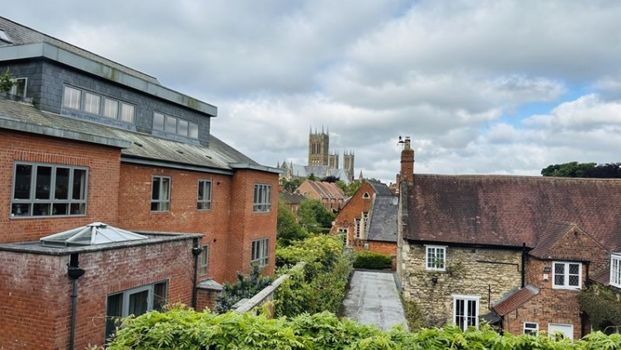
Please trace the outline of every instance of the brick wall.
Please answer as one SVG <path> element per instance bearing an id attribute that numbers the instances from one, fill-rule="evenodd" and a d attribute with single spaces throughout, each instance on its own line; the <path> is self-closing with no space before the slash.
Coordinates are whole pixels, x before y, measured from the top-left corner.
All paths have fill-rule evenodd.
<path id="1" fill-rule="evenodd" d="M 96 221 L 100 221 L 113 225 L 117 225 L 117 197 L 119 185 L 120 149 L 78 142 L 70 142 L 60 139 L 4 130 L 0 130 L 0 168 L 4 170 L 0 171 L 0 242 L 10 242 L 36 240 L 44 236 L 80 226 Z M 87 211 L 85 216 L 55 217 L 43 218 L 39 217 L 15 218 L 10 218 L 12 194 L 14 161 L 19 161 L 68 165 L 87 167 L 89 171 L 88 180 L 88 186 Z"/>
<path id="2" fill-rule="evenodd" d="M 504 295 L 514 288 L 519 288 L 521 284 L 521 275 L 520 270 L 521 252 L 517 250 L 509 250 L 473 248 L 447 247 L 446 254 L 446 272 L 432 271 L 425 271 L 425 246 L 420 244 L 403 244 L 399 261 L 401 265 L 401 282 L 404 299 L 416 301 L 426 318 L 425 322 L 429 326 L 437 326 L 452 322 L 453 308 L 453 294 L 476 296 L 480 297 L 479 314 L 483 315 L 489 312 L 489 301 L 488 294 L 491 289 L 491 303 L 497 301 Z"/>
<path id="3" fill-rule="evenodd" d="M 370 212 L 374 193 L 373 187 L 368 182 L 364 181 L 358 190 L 341 210 L 337 216 L 334 224 L 331 229 L 330 234 L 337 234 L 339 229 L 343 228 L 347 229 L 347 240 L 350 246 L 356 246 L 355 227 L 355 219 L 360 219 L 363 212 Z M 363 198 L 364 193 L 369 193 L 369 198 Z"/>
<path id="4" fill-rule="evenodd" d="M 191 304 L 193 257 L 191 253 L 192 239 L 86 253 L 79 255 L 80 265 L 86 272 L 79 280 L 78 295 L 76 339 L 76 349 L 83 349 L 90 344 L 102 344 L 104 340 L 107 296 L 124 290 L 168 280 L 168 302 Z M 0 284 L 0 327 L 0 344 L 6 349 L 66 349 L 69 339 L 69 332 L 71 283 L 66 273 L 69 256 L 56 256 L 9 252 L 3 251 L 0 255 L 0 279 L 10 282 Z"/>

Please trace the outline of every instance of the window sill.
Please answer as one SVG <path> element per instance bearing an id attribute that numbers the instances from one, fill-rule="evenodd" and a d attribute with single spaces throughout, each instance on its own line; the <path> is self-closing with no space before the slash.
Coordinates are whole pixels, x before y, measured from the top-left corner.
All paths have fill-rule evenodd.
<path id="1" fill-rule="evenodd" d="M 553 284 L 552 289 L 557 290 L 563 290 L 576 291 L 580 291 L 581 289 L 581 287 L 577 287 L 563 286 L 554 286 Z"/>
<path id="2" fill-rule="evenodd" d="M 58 215 L 36 216 L 9 216 L 10 221 L 11 220 L 19 220 L 38 219 L 51 219 L 60 218 L 64 219 L 71 218 L 82 218 L 87 216 L 86 212 L 85 214 L 69 215 Z"/>

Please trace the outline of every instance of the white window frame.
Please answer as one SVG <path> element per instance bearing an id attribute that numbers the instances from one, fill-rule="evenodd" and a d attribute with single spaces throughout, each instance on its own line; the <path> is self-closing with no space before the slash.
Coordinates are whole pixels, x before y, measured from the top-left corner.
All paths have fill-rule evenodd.
<path id="1" fill-rule="evenodd" d="M 539 325 L 537 322 L 525 321 L 523 324 L 523 334 L 537 336 L 539 333 Z M 534 327 L 531 326 L 534 325 Z"/>
<path id="2" fill-rule="evenodd" d="M 89 169 L 85 167 L 56 164 L 29 162 L 15 162 L 13 168 L 13 174 L 11 196 L 11 205 L 9 208 L 11 218 L 35 218 L 52 217 L 85 216 L 87 212 L 89 173 Z M 15 198 L 17 171 L 18 166 L 30 166 L 31 168 L 29 195 L 29 199 L 21 198 Z M 49 195 L 47 199 L 37 199 L 36 193 L 38 167 L 50 167 Z M 58 168 L 69 169 L 69 174 L 67 184 L 67 199 L 56 199 L 56 176 Z M 84 177 L 83 190 L 80 194 L 81 198 L 73 199 L 74 187 L 74 178 L 76 170 L 84 171 Z M 49 215 L 34 215 L 34 208 L 36 204 L 43 205 L 49 205 Z M 28 215 L 16 215 L 13 211 L 13 205 L 29 205 Z M 67 209 L 66 214 L 53 215 L 54 204 L 60 204 L 67 205 Z M 79 213 L 71 214 L 71 205 L 76 205 L 84 208 Z"/>
<path id="3" fill-rule="evenodd" d="M 172 185 L 172 178 L 169 176 L 163 176 L 157 175 L 159 176 L 152 176 L 151 187 L 151 212 L 155 213 L 162 212 L 169 212 L 171 209 Z M 158 199 L 153 199 L 153 188 L 156 178 L 160 178 L 160 185 Z M 162 185 L 162 179 L 168 179 L 168 198 L 164 199 L 162 198 L 164 193 Z M 168 203 L 167 209 L 162 209 L 162 203 Z M 157 203 L 157 209 L 152 209 L 153 203 Z"/>
<path id="4" fill-rule="evenodd" d="M 253 240 L 251 244 L 251 265 L 256 263 L 259 267 L 263 267 L 267 265 L 269 260 L 269 238 L 263 238 L 261 239 Z"/>
<path id="5" fill-rule="evenodd" d="M 468 301 L 475 301 L 475 324 L 473 325 L 477 330 L 479 327 L 479 318 L 480 298 L 479 296 L 467 295 L 452 295 L 453 299 L 453 309 L 452 313 L 453 319 L 453 323 L 465 331 L 469 328 L 467 320 L 465 321 L 463 325 L 459 325 L 457 321 L 457 305 L 458 301 L 464 301 L 464 313 L 463 317 L 473 317 L 468 315 L 470 310 Z"/>
<path id="6" fill-rule="evenodd" d="M 432 245 L 425 245 L 425 270 L 430 271 L 446 271 L 447 247 L 448 246 Z M 438 250 L 443 251 L 442 255 L 441 267 L 437 260 L 432 263 L 429 259 L 431 249 L 434 251 L 434 259 L 437 259 L 436 255 Z"/>
<path id="7" fill-rule="evenodd" d="M 201 253 L 199 257 L 199 274 L 204 275 L 208 274 L 209 262 L 209 245 L 204 245 L 203 244 Z"/>
<path id="8" fill-rule="evenodd" d="M 197 210 L 210 210 L 212 207 L 212 194 L 213 188 L 212 181 L 208 179 L 198 179 L 197 198 Z M 203 197 L 202 200 L 199 196 L 199 192 L 202 187 L 203 193 Z M 209 191 L 205 191 L 208 187 Z M 209 186 L 206 186 L 208 182 Z M 201 209 L 201 203 L 203 206 Z"/>
<path id="9" fill-rule="evenodd" d="M 271 212 L 271 190 L 272 186 L 268 184 L 257 183 L 254 187 L 253 206 L 253 212 Z"/>
<path id="10" fill-rule="evenodd" d="M 558 261 L 554 261 L 552 264 L 552 281 L 553 289 L 562 289 L 577 290 L 581 289 L 582 285 L 582 263 L 578 262 Z M 576 286 L 569 284 L 569 279 L 570 275 L 576 275 L 569 273 L 569 265 L 578 265 L 578 285 Z M 556 278 L 557 274 L 556 271 L 556 265 L 564 265 L 563 276 L 564 284 L 556 284 Z"/>
<path id="11" fill-rule="evenodd" d="M 611 253 L 610 275 L 610 285 L 614 286 L 618 288 L 621 288 L 621 253 L 613 253 L 612 255 Z"/>
<path id="12" fill-rule="evenodd" d="M 573 337 L 574 328 L 573 324 L 553 323 L 548 323 L 548 335 L 549 337 L 553 337 L 555 333 L 555 332 L 550 331 L 550 328 L 553 327 L 569 327 L 571 330 L 568 337 L 567 338 L 571 340 L 573 340 L 574 336 Z"/>

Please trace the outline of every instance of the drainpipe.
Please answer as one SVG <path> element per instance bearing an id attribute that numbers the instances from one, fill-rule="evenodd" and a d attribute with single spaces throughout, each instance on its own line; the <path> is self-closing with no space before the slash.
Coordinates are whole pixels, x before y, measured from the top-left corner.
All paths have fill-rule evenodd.
<path id="1" fill-rule="evenodd" d="M 69 350 L 74 350 L 75 348 L 76 317 L 77 313 L 78 282 L 78 279 L 86 272 L 79 267 L 78 253 L 74 253 L 70 255 L 70 261 L 68 265 L 68 270 L 67 274 L 72 283 L 71 302 L 70 334 L 69 341 Z"/>
<path id="2" fill-rule="evenodd" d="M 194 268 L 192 282 L 192 300 L 191 304 L 193 309 L 196 309 L 197 303 L 197 284 L 198 264 L 198 260 L 201 253 L 202 249 L 199 245 L 199 239 L 194 237 L 193 244 L 192 253 L 194 257 Z"/>
<path id="3" fill-rule="evenodd" d="M 525 243 L 524 242 L 522 247 L 521 262 L 521 288 L 524 288 L 525 286 L 525 264 L 527 248 Z"/>

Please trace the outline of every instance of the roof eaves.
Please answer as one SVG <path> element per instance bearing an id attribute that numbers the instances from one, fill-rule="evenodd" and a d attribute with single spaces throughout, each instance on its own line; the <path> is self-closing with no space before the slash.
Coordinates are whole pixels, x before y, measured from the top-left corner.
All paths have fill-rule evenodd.
<path id="1" fill-rule="evenodd" d="M 217 107 L 207 103 L 203 102 L 160 85 L 137 77 L 124 72 L 100 62 L 97 62 L 73 52 L 71 52 L 51 44 L 43 42 L 44 43 L 36 43 L 20 45 L 6 46 L 0 47 L 0 61 L 37 58 L 42 57 L 89 73 L 118 83 L 168 101 L 208 115 L 212 117 L 217 117 Z"/>
<path id="2" fill-rule="evenodd" d="M 282 173 L 282 170 L 278 168 L 261 165 L 254 164 L 248 163 L 229 163 L 229 166 L 233 169 L 242 169 L 255 170 L 265 172 L 280 174 Z"/>

